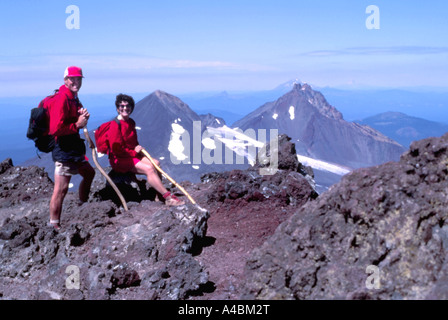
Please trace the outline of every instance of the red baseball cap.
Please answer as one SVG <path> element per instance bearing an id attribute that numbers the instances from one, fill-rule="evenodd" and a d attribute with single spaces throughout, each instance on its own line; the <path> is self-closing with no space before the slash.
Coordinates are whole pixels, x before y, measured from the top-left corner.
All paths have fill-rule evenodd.
<path id="1" fill-rule="evenodd" d="M 69 66 L 71 67 L 67 67 L 64 73 L 64 78 L 69 77 L 80 77 L 84 78 L 82 71 L 82 69 L 78 67 L 74 66 Z"/>

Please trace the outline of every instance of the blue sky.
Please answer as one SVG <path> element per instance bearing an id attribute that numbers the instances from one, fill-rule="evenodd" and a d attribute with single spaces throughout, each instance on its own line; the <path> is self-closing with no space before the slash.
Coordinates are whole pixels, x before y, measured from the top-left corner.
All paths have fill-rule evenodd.
<path id="1" fill-rule="evenodd" d="M 151 92 L 160 89 L 174 94 L 187 92 L 254 90 L 271 89 L 284 82 L 297 78 L 312 85 L 351 88 L 378 87 L 416 87 L 421 86 L 448 87 L 448 2 L 440 0 L 426 1 L 404 0 L 317 0 L 313 1 L 293 0 L 228 0 L 116 1 L 52 0 L 0 1 L 0 32 L 2 47 L 0 54 L 0 97 L 45 95 L 61 84 L 64 68 L 69 65 L 77 65 L 83 68 L 85 77 L 81 93 Z M 79 29 L 68 29 L 65 22 L 71 15 L 65 11 L 70 4 L 79 7 Z M 365 9 L 374 4 L 379 10 L 379 29 L 368 29 L 365 24 L 370 15 Z"/>

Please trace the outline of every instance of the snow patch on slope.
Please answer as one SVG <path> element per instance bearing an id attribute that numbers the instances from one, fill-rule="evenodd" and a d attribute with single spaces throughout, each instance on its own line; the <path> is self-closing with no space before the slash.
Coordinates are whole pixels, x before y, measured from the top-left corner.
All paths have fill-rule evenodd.
<path id="1" fill-rule="evenodd" d="M 294 106 L 290 106 L 289 111 L 291 121 L 292 120 L 294 120 L 295 116 L 295 110 Z"/>
<path id="2" fill-rule="evenodd" d="M 300 155 L 297 155 L 299 162 L 314 169 L 326 171 L 334 173 L 342 176 L 350 172 L 351 171 L 347 168 L 339 165 L 333 164 L 319 160 Z"/>
<path id="3" fill-rule="evenodd" d="M 256 139 L 244 133 L 239 130 L 230 128 L 224 125 L 223 127 L 215 128 L 211 127 L 207 127 L 208 133 L 238 155 L 246 158 L 251 166 L 255 164 L 257 152 L 250 152 L 258 148 L 262 148 L 264 145 L 264 143 L 256 140 Z M 211 144 L 210 141 L 205 141 L 205 138 L 202 142 L 206 147 L 206 144 L 210 145 L 216 149 L 216 144 Z M 211 140 L 211 138 L 207 138 Z"/>
<path id="4" fill-rule="evenodd" d="M 173 156 L 178 160 L 180 161 L 184 160 L 188 158 L 184 153 L 184 149 L 185 149 L 182 142 L 181 137 L 185 130 L 182 126 L 176 123 L 172 123 L 172 130 L 168 147 L 168 149 L 172 155 Z"/>

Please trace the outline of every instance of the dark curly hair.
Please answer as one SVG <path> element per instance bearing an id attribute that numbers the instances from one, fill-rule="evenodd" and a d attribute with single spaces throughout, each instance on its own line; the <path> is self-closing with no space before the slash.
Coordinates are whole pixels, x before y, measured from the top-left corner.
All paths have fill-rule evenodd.
<path id="1" fill-rule="evenodd" d="M 129 106 L 134 110 L 135 103 L 133 98 L 131 96 L 120 93 L 120 94 L 117 95 L 116 98 L 115 104 L 117 109 L 119 108 L 119 104 L 123 101 L 124 101 L 128 102 Z"/>

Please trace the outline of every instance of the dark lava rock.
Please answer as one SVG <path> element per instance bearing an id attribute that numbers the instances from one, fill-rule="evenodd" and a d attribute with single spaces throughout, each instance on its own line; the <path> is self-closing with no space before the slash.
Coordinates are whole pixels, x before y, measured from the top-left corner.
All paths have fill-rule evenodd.
<path id="1" fill-rule="evenodd" d="M 234 170 L 225 172 L 204 174 L 201 178 L 201 181 L 214 184 L 210 193 L 208 201 L 210 203 L 215 201 L 222 202 L 226 200 L 235 200 L 248 202 L 255 201 L 268 201 L 272 204 L 285 205 L 293 204 L 300 205 L 311 199 L 315 199 L 318 195 L 315 189 L 315 183 L 313 179 L 313 172 L 311 168 L 303 166 L 298 160 L 294 144 L 290 142 L 291 139 L 285 135 L 280 135 L 275 146 L 270 143 L 266 145 L 265 150 L 261 151 L 260 155 L 257 162 L 252 168 L 245 170 Z M 277 157 L 271 157 L 271 153 L 276 153 Z M 272 164 L 272 159 L 277 160 Z"/>
<path id="2" fill-rule="evenodd" d="M 13 167 L 11 159 L 7 159 L 0 164 L 0 208 L 6 208 L 25 202 L 31 202 L 42 198 L 43 197 L 50 197 L 53 189 L 53 184 L 44 169 L 35 166 L 27 167 Z"/>
<path id="3" fill-rule="evenodd" d="M 167 207 L 161 202 L 143 200 L 132 204 L 126 213 L 112 201 L 91 196 L 89 202 L 79 205 L 76 193 L 69 193 L 64 202 L 61 232 L 56 232 L 49 224 L 49 202 L 53 185 L 41 168 L 33 167 L 9 167 L 0 175 L 0 186 L 2 194 L 0 201 L 0 286 L 0 297 L 5 299 L 184 299 L 194 294 L 208 282 L 208 274 L 193 256 L 207 231 L 208 212 L 190 204 L 178 207 Z M 92 191 L 98 190 L 100 183 L 96 181 Z"/>
<path id="4" fill-rule="evenodd" d="M 303 204 L 316 198 L 317 194 L 312 186 L 314 182 L 311 174 L 299 172 L 301 166 L 294 152 L 294 147 L 286 136 L 278 139 L 279 143 L 276 147 L 282 151 L 278 153 L 278 163 L 290 163 L 263 175 L 259 168 L 274 167 L 268 162 L 272 158 L 268 156 L 267 162 L 255 166 L 247 170 L 236 170 L 218 173 L 210 173 L 202 176 L 203 183 L 189 186 L 194 198 L 210 210 L 211 216 L 208 222 L 208 243 L 197 257 L 210 273 L 210 280 L 214 287 L 209 286 L 197 299 L 225 300 L 238 299 L 241 285 L 247 281 L 244 275 L 244 265 L 252 250 L 261 246 L 265 240 L 271 236 L 279 225 L 293 214 Z M 286 157 L 290 161 L 283 161 Z"/>
<path id="5" fill-rule="evenodd" d="M 108 175 L 120 191 L 126 202 L 140 202 L 144 200 L 149 200 L 154 201 L 157 196 L 157 192 L 147 183 L 145 179 L 138 179 L 134 173 L 120 173 L 110 170 Z M 100 200 L 111 200 L 118 205 L 121 205 L 121 201 L 109 183 L 100 174 L 94 193 L 94 197 L 96 197 Z"/>
<path id="6" fill-rule="evenodd" d="M 298 161 L 296 149 L 295 144 L 290 142 L 291 138 L 284 134 L 279 135 L 275 144 L 272 141 L 265 146 L 264 150 L 261 151 L 254 167 L 259 168 L 273 167 L 274 166 L 280 169 L 300 172 L 303 176 L 309 175 L 313 178 L 314 177 L 313 172 L 311 167 L 305 166 Z M 277 163 L 273 164 L 272 160 L 277 158 Z M 276 153 L 278 156 L 273 158 L 272 153 Z"/>
<path id="7" fill-rule="evenodd" d="M 12 167 L 13 167 L 13 163 L 11 158 L 8 158 L 6 159 L 0 163 L 0 174 L 2 174 L 8 169 Z"/>
<path id="8" fill-rule="evenodd" d="M 130 177 L 121 177 L 126 187 L 136 188 L 125 212 L 114 199 L 100 174 L 96 175 L 89 201 L 79 206 L 76 193 L 69 192 L 64 202 L 61 232 L 56 232 L 48 223 L 52 183 L 39 167 L 12 167 L 12 161 L 2 162 L 0 180 L 0 298 L 9 299 L 261 299 L 448 299 L 448 267 L 446 263 L 448 243 L 447 210 L 448 200 L 448 134 L 440 138 L 433 138 L 415 142 L 399 161 L 357 170 L 345 176 L 339 184 L 318 197 L 314 189 L 312 170 L 299 164 L 287 136 L 279 137 L 277 168 L 270 163 L 273 149 L 267 148 L 267 158 L 250 169 L 207 174 L 199 184 L 186 183 L 182 184 L 206 210 L 188 203 L 180 207 L 169 207 L 148 197 L 148 186 Z M 262 168 L 274 168 L 272 174 L 262 174 Z"/>
<path id="9" fill-rule="evenodd" d="M 411 145 L 410 150 L 403 154 L 399 162 L 390 162 L 379 166 L 353 171 L 315 201 L 308 202 L 278 228 L 273 236 L 264 243 L 261 248 L 255 249 L 246 266 L 246 282 L 241 298 L 248 299 L 448 299 L 448 280 L 448 224 L 448 133 L 440 138 L 431 138 L 415 142 Z"/>

